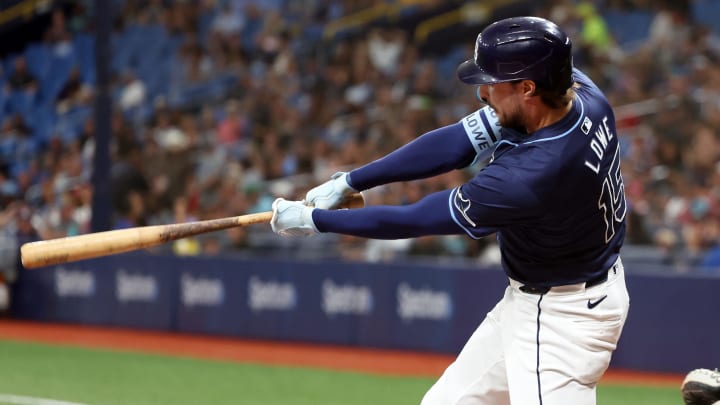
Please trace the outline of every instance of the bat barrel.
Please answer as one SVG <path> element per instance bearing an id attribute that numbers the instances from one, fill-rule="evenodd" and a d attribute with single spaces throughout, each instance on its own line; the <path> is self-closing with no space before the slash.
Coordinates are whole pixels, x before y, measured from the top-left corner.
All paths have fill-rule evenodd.
<path id="1" fill-rule="evenodd" d="M 76 236 L 33 242 L 22 245 L 20 250 L 22 263 L 25 268 L 34 268 L 125 252 L 155 246 L 164 242 L 160 239 L 151 236 L 158 235 L 163 226 L 150 226 L 94 233 Z"/>
<path id="2" fill-rule="evenodd" d="M 272 211 L 254 214 L 177 224 L 139 227 L 108 231 L 27 243 L 21 246 L 21 260 L 24 267 L 29 269 L 127 252 L 152 247 L 168 242 L 204 233 L 236 227 L 269 222 L 272 216 Z"/>
<path id="3" fill-rule="evenodd" d="M 20 250 L 22 263 L 24 267 L 29 269 L 127 252 L 159 245 L 167 242 L 205 233 L 236 227 L 270 222 L 273 212 L 262 212 L 260 213 L 185 223 L 139 227 L 93 233 L 75 236 L 28 243 L 22 245 Z M 361 193 L 350 195 L 340 207 L 345 208 L 358 208 L 364 206 L 364 199 Z"/>

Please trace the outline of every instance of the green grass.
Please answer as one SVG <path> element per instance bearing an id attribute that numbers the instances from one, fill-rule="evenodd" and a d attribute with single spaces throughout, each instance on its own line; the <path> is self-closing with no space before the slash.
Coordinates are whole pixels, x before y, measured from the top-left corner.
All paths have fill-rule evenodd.
<path id="1" fill-rule="evenodd" d="M 434 380 L 430 378 L 392 377 L 304 368 L 281 367 L 199 360 L 164 356 L 8 341 L 0 341 L 0 393 L 47 398 L 96 405 L 130 404 L 137 405 L 245 404 L 250 405 L 387 405 L 419 404 L 422 395 Z M 682 403 L 677 389 L 668 389 L 606 385 L 599 388 L 599 405 L 678 405 Z"/>

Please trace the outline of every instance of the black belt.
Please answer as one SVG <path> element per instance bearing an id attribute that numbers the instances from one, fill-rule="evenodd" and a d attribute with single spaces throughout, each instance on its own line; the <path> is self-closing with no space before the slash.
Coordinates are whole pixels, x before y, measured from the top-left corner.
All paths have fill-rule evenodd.
<path id="1" fill-rule="evenodd" d="M 552 286 L 541 286 L 523 285 L 518 288 L 523 292 L 531 294 L 545 294 L 549 292 L 552 288 Z M 607 281 L 609 271 L 606 271 L 599 276 L 595 278 L 590 279 L 585 282 L 585 287 L 588 288 L 601 284 Z M 617 272 L 617 264 L 614 264 L 611 269 L 615 275 Z"/>

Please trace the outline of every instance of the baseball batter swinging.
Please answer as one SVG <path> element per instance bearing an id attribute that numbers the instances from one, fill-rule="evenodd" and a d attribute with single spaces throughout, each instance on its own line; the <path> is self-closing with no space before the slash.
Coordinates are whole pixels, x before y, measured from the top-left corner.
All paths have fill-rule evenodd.
<path id="1" fill-rule="evenodd" d="M 371 238 L 392 239 L 432 235 L 465 234 L 474 239 L 496 233 L 509 283 L 500 302 L 490 311 L 453 362 L 423 397 L 422 405 L 533 405 L 590 405 L 596 403 L 596 385 L 609 364 L 628 313 L 629 301 L 619 254 L 625 235 L 626 206 L 614 114 L 605 96 L 587 76 L 572 66 L 571 41 L 554 23 L 537 17 L 516 17 L 492 23 L 477 36 L 474 58 L 459 65 L 458 76 L 461 81 L 478 87 L 478 96 L 489 105 L 454 124 L 429 132 L 384 157 L 347 173 L 337 173 L 327 182 L 309 191 L 304 201 L 275 200 L 273 207 L 272 229 L 280 235 L 309 235 L 325 231 Z M 387 183 L 428 177 L 466 166 L 492 152 L 491 162 L 465 184 L 426 196 L 414 204 L 403 206 L 375 206 L 352 210 L 332 210 L 344 195 Z"/>

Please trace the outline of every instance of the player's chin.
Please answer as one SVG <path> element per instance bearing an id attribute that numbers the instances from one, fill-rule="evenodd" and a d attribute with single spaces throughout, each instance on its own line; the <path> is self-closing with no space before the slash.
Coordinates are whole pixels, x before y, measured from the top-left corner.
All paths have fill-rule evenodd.
<path id="1" fill-rule="evenodd" d="M 525 123 L 524 122 L 523 117 L 517 114 L 510 115 L 498 113 L 498 122 L 503 128 L 507 128 L 514 129 L 518 131 L 523 132 L 525 127 Z"/>

